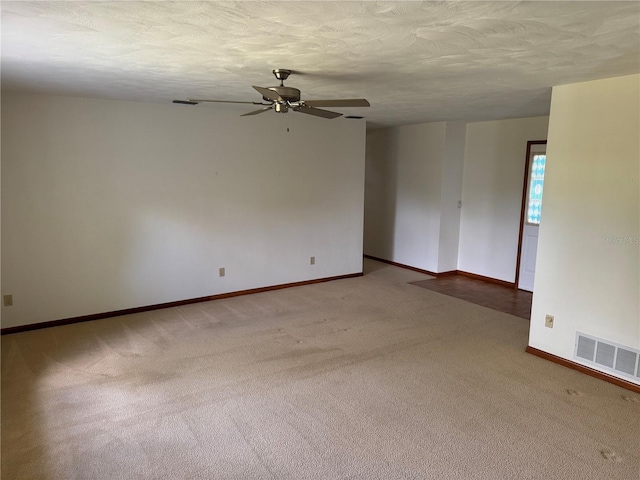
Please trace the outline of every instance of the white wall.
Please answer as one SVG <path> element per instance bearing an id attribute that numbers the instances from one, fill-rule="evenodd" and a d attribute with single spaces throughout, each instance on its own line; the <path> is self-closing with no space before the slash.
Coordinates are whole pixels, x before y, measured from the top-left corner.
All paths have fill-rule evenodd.
<path id="1" fill-rule="evenodd" d="M 576 330 L 634 348 L 640 348 L 640 259 L 638 240 L 640 233 L 640 132 L 639 109 L 640 74 L 585 83 L 555 87 L 552 95 L 542 220 L 539 234 L 538 255 L 529 342 L 530 346 L 572 360 Z M 546 313 L 555 315 L 554 329 L 543 327 Z"/>
<path id="2" fill-rule="evenodd" d="M 459 270 L 514 283 L 515 278 L 523 183 L 527 141 L 547 139 L 548 117 L 525 118 L 471 123 L 467 124 L 462 195 L 463 206 L 461 211 L 458 262 Z"/>
<path id="3" fill-rule="evenodd" d="M 439 246 L 438 257 L 438 272 L 457 271 L 457 265 L 459 249 L 459 240 L 461 209 L 458 205 L 462 198 L 463 175 L 465 148 L 466 124 L 462 122 L 447 122 L 446 126 L 445 149 L 445 157 L 443 161 Z"/>
<path id="4" fill-rule="evenodd" d="M 2 294 L 13 294 L 14 307 L 3 307 L 3 328 L 260 287 L 360 272 L 362 268 L 365 122 L 344 119 L 328 120 L 292 113 L 286 117 L 270 112 L 254 117 L 239 118 L 240 111 L 222 113 L 206 105 L 196 107 L 15 94 L 2 97 Z M 218 278 L 218 267 L 226 267 L 226 277 Z M 316 256 L 316 266 L 309 266 L 309 256 Z"/>
<path id="5" fill-rule="evenodd" d="M 440 238 L 440 217 L 442 182 L 442 165 L 445 152 L 446 123 L 440 122 L 376 130 L 367 134 L 364 252 L 369 255 L 434 272 L 438 270 L 438 250 Z"/>
<path id="6" fill-rule="evenodd" d="M 395 202 L 397 187 L 397 175 L 395 163 L 390 160 L 394 139 L 393 130 L 384 128 L 366 132 L 365 192 L 364 225 L 364 253 L 382 258 L 389 256 L 393 253 L 393 228 L 395 224 Z"/>
<path id="7" fill-rule="evenodd" d="M 448 122 L 413 125 L 372 131 L 367 134 L 364 249 L 367 254 L 433 272 L 460 270 L 506 281 L 514 282 L 515 276 L 527 140 L 546 140 L 548 116 L 474 123 Z M 458 208 L 458 200 L 462 200 L 462 209 Z"/>

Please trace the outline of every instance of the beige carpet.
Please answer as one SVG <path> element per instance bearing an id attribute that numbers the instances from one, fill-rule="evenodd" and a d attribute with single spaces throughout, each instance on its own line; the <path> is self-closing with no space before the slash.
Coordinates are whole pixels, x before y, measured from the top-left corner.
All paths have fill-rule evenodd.
<path id="1" fill-rule="evenodd" d="M 366 259 L 364 277 L 343 280 L 2 337 L 2 479 L 368 479 L 639 479 L 640 396 L 525 353 L 528 321 L 407 284 L 428 277 Z"/>

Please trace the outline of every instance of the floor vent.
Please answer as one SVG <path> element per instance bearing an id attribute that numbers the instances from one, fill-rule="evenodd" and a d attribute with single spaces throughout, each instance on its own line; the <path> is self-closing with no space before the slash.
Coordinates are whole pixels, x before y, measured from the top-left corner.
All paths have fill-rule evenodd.
<path id="1" fill-rule="evenodd" d="M 640 350 L 635 349 L 579 332 L 577 332 L 574 353 L 574 359 L 582 363 L 627 379 L 635 383 L 640 383 Z"/>

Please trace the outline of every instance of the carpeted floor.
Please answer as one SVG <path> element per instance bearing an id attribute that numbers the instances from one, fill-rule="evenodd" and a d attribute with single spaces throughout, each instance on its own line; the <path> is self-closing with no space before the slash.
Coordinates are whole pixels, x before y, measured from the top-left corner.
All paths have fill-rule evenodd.
<path id="1" fill-rule="evenodd" d="M 13 335 L 2 336 L 2 478 L 7 480 L 136 479 L 385 479 L 602 479 L 637 479 L 639 471 L 640 395 L 524 353 L 529 325 L 518 318 L 408 284 L 427 276 L 365 259 L 365 275 L 360 277 Z"/>

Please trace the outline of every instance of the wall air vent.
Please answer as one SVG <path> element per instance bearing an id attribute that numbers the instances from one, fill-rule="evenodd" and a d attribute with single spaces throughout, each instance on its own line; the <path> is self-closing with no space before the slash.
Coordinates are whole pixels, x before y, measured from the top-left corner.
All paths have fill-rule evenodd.
<path id="1" fill-rule="evenodd" d="M 577 331 L 574 352 L 574 359 L 580 363 L 595 368 L 636 383 L 640 383 L 640 350 L 635 349 L 596 337 L 579 332 Z"/>

